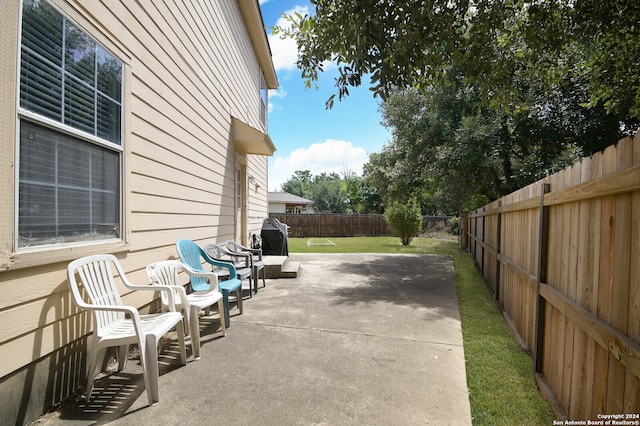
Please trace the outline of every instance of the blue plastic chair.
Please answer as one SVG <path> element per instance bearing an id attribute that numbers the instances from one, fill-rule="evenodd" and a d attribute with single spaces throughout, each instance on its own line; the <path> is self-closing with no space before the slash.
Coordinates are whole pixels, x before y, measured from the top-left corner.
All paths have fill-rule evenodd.
<path id="1" fill-rule="evenodd" d="M 242 282 L 237 276 L 236 269 L 233 264 L 214 260 L 199 246 L 194 241 L 183 239 L 176 241 L 176 247 L 181 261 L 196 271 L 207 271 L 203 268 L 202 259 L 214 267 L 220 267 L 229 269 L 229 279 L 217 282 L 219 289 L 223 296 L 225 328 L 230 327 L 230 313 L 229 294 L 236 291 L 236 297 L 239 313 L 243 314 L 242 297 Z M 191 280 L 192 291 L 202 291 L 209 290 L 210 286 L 205 278 L 193 276 Z"/>

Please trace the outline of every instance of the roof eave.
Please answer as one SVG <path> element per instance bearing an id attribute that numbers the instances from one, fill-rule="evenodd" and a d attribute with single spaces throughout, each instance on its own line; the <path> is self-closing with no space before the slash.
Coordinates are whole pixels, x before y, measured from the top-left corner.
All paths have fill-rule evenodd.
<path id="1" fill-rule="evenodd" d="M 244 153 L 249 154 L 272 156 L 276 150 L 275 146 L 272 141 L 269 135 L 258 130 L 252 127 L 238 119 L 232 116 L 231 118 L 232 132 L 232 138 L 237 150 Z"/>
<path id="2" fill-rule="evenodd" d="M 272 59 L 272 55 L 264 25 L 264 23 L 259 5 L 258 0 L 237 0 L 243 19 L 253 45 L 253 48 L 264 75 L 268 89 L 278 89 L 278 81 Z"/>

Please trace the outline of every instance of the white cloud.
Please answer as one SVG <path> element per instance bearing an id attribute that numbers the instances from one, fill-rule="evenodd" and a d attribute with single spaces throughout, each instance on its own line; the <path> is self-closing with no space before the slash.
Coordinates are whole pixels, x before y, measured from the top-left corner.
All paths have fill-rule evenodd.
<path id="1" fill-rule="evenodd" d="M 279 34 L 275 35 L 269 33 L 268 38 L 272 54 L 272 60 L 276 71 L 291 71 L 296 68 L 297 52 L 297 45 L 295 40 L 289 38 L 285 39 L 281 39 Z M 303 15 L 308 14 L 308 6 L 295 6 L 294 8 L 283 12 L 287 15 L 292 15 L 296 13 Z M 290 24 L 284 17 L 280 17 L 276 23 L 276 26 L 284 28 L 289 28 Z"/>
<path id="2" fill-rule="evenodd" d="M 279 89 L 273 90 L 269 90 L 268 114 L 269 113 L 271 113 L 275 108 L 274 104 L 270 101 L 273 99 L 280 98 L 284 98 L 287 96 L 287 92 L 281 87 L 277 88 Z"/>
<path id="3" fill-rule="evenodd" d="M 270 97 L 268 98 L 283 98 L 287 96 L 287 92 L 282 87 L 278 87 L 280 88 L 273 90 L 269 90 L 268 96 Z"/>
<path id="4" fill-rule="evenodd" d="M 362 167 L 368 160 L 368 155 L 363 147 L 354 147 L 351 142 L 332 139 L 327 139 L 326 141 L 315 143 L 306 148 L 298 148 L 287 157 L 275 156 L 269 169 L 269 191 L 278 191 L 283 183 L 293 176 L 294 172 L 298 170 L 309 170 L 312 175 L 335 172 L 339 174 L 345 170 L 352 171 L 359 175 L 362 175 Z"/>

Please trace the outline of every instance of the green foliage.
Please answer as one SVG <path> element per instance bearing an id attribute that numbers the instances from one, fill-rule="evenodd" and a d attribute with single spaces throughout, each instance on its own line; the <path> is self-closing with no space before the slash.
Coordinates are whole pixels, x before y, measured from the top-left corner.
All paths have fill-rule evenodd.
<path id="1" fill-rule="evenodd" d="M 498 110 L 516 112 L 526 108 L 517 80 L 534 80 L 546 90 L 552 90 L 571 77 L 571 68 L 579 67 L 587 70 L 586 86 L 589 106 L 603 105 L 609 112 L 624 113 L 628 110 L 634 118 L 640 118 L 640 75 L 637 64 L 640 53 L 640 3 L 635 0 L 580 0 L 563 2 L 524 0 L 468 1 L 433 0 L 429 2 L 361 0 L 311 0 L 313 14 L 303 16 L 298 14 L 288 17 L 290 27 L 274 29 L 283 36 L 295 39 L 298 45 L 298 66 L 309 87 L 316 81 L 327 60 L 336 63 L 340 72 L 336 82 L 338 99 L 342 99 L 349 94 L 349 87 L 361 85 L 363 75 L 371 75 L 373 95 L 385 98 L 396 88 L 423 87 L 447 81 L 447 67 L 452 64 L 462 70 L 467 82 L 478 82 L 478 92 L 484 104 Z M 326 103 L 331 108 L 335 98 L 334 94 Z"/>
<path id="2" fill-rule="evenodd" d="M 281 190 L 285 192 L 299 196 L 304 198 L 311 199 L 312 191 L 311 189 L 312 185 L 312 176 L 309 170 L 303 171 L 299 170 L 294 172 L 294 175 L 281 185 Z"/>
<path id="3" fill-rule="evenodd" d="M 419 233 L 422 228 L 422 217 L 420 209 L 415 201 L 411 201 L 406 203 L 394 202 L 386 207 L 384 216 L 385 220 L 395 235 L 399 237 L 403 245 L 409 245 L 415 236 Z"/>
<path id="4" fill-rule="evenodd" d="M 461 220 L 459 216 L 454 216 L 456 217 L 453 217 L 447 221 L 447 232 L 453 235 L 457 235 L 461 232 L 460 231 Z"/>
<path id="5" fill-rule="evenodd" d="M 476 208 L 533 182 L 617 141 L 622 135 L 620 124 L 622 117 L 609 114 L 602 108 L 587 109 L 583 105 L 588 99 L 578 81 L 572 81 L 552 92 L 544 91 L 541 86 L 518 83 L 528 102 L 527 108 L 517 112 L 505 112 L 481 106 L 478 84 L 467 84 L 459 71 L 450 69 L 449 83 L 431 85 L 420 90 L 411 88 L 392 92 L 381 105 L 384 124 L 392 130 L 393 138 L 379 153 L 371 154 L 364 168 L 364 177 L 387 199 L 401 199 L 407 195 L 424 199 L 423 211 L 451 214 Z"/>
<path id="6" fill-rule="evenodd" d="M 338 100 L 348 95 L 349 87 L 360 85 L 364 75 L 372 76 L 372 93 L 383 98 L 382 110 L 385 125 L 393 130 L 393 140 L 379 152 L 371 155 L 362 175 L 365 183 L 385 201 L 417 198 L 424 213 L 453 214 L 487 203 L 531 183 L 613 143 L 621 137 L 635 132 L 640 126 L 640 73 L 636 59 L 640 56 L 640 3 L 635 0 L 579 0 L 568 2 L 543 2 L 531 0 L 462 1 L 434 0 L 429 2 L 360 0 L 310 0 L 315 13 L 288 17 L 292 27 L 279 29 L 281 36 L 294 38 L 299 46 L 298 66 L 311 86 L 327 61 L 336 62 L 340 73 L 336 81 Z M 348 211 L 360 211 L 362 201 L 348 185 Z M 334 101 L 333 95 L 326 104 L 330 108 Z"/>
<path id="7" fill-rule="evenodd" d="M 372 187 L 368 181 L 352 172 L 343 172 L 343 186 L 345 193 L 348 213 L 359 214 L 382 214 L 384 211 L 384 206 L 379 191 L 374 187 Z"/>
<path id="8" fill-rule="evenodd" d="M 309 170 L 294 172 L 294 175 L 281 185 L 281 190 L 314 201 L 314 209 L 319 212 L 332 213 L 381 214 L 384 209 L 381 197 L 376 188 L 373 187 L 361 177 L 350 171 L 345 171 L 342 178 L 336 173 L 323 173 L 313 176 Z"/>
<path id="9" fill-rule="evenodd" d="M 314 209 L 319 212 L 326 213 L 342 213 L 346 212 L 346 195 L 344 191 L 340 176 L 335 173 L 328 174 L 322 173 L 313 177 L 313 183 L 311 186 L 311 198 L 314 202 Z"/>
<path id="10" fill-rule="evenodd" d="M 640 73 L 637 60 L 640 56 L 640 2 L 633 0 L 584 0 L 576 2 L 572 17 L 575 25 L 574 35 L 584 48 L 584 65 L 589 71 L 590 105 L 602 105 L 610 112 L 619 113 L 629 110 L 631 117 L 640 118 Z"/>
<path id="11" fill-rule="evenodd" d="M 304 171 L 295 171 L 293 176 L 284 183 L 281 187 L 282 191 L 290 193 L 314 201 L 314 209 L 319 212 L 326 213 L 344 213 L 346 209 L 345 199 L 345 195 L 339 174 L 334 173 L 328 174 L 322 173 L 313 177 L 310 171 L 306 170 Z"/>

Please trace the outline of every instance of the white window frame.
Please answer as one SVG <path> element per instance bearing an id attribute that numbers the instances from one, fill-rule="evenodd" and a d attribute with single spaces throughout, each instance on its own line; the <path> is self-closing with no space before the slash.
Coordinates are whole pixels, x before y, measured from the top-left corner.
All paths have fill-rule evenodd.
<path id="1" fill-rule="evenodd" d="M 261 69 L 260 74 L 260 119 L 265 129 L 269 128 L 268 127 L 268 89 L 264 75 Z"/>
<path id="2" fill-rule="evenodd" d="M 49 5 L 67 21 L 81 31 L 121 64 L 120 104 L 120 143 L 115 143 L 71 126 L 21 107 L 20 102 L 22 42 L 23 4 L 20 8 L 20 34 L 18 48 L 20 52 L 18 56 L 16 101 L 17 105 L 16 130 L 15 186 L 14 217 L 14 249 L 16 253 L 61 249 L 79 246 L 102 244 L 112 249 L 126 248 L 124 228 L 124 174 L 125 135 L 124 131 L 125 111 L 125 62 L 99 41 L 88 31 L 63 12 L 54 4 L 46 0 L 41 0 Z M 21 124 L 25 120 L 31 122 L 39 126 L 48 128 L 56 132 L 108 150 L 118 154 L 118 170 L 116 171 L 118 180 L 117 191 L 118 228 L 117 233 L 113 238 L 105 234 L 105 238 L 75 240 L 69 239 L 61 243 L 45 244 L 37 244 L 31 247 L 19 247 L 20 160 L 21 138 L 20 134 Z M 64 86 L 64 64 L 62 65 L 63 73 L 62 83 Z M 56 256 L 49 258 L 54 261 Z M 34 261 L 23 262 L 29 264 Z M 62 258 L 66 258 L 63 253 Z M 22 256 L 17 256 L 18 260 Z"/>

